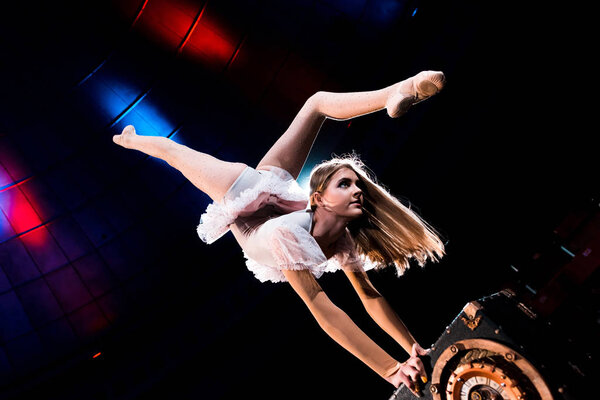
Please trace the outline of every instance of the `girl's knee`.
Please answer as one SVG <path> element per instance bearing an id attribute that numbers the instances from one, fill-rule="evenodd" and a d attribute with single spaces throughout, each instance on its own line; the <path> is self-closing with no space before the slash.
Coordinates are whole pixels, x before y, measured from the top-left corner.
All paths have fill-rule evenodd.
<path id="1" fill-rule="evenodd" d="M 322 91 L 317 91 L 319 92 L 316 92 L 308 98 L 305 104 L 312 107 L 318 107 L 321 103 L 323 99 L 326 95 L 326 93 Z"/>
<path id="2" fill-rule="evenodd" d="M 303 108 L 307 111 L 311 113 L 318 114 L 323 117 L 322 107 L 321 107 L 324 97 L 326 97 L 327 93 L 322 91 L 318 91 L 308 98 L 305 103 Z"/>

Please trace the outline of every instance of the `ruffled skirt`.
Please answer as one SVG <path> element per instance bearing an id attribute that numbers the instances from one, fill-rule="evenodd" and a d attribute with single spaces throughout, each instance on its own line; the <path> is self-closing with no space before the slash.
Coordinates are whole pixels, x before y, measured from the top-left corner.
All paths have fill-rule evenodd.
<path id="1" fill-rule="evenodd" d="M 307 208 L 309 196 L 298 184 L 291 174 L 285 170 L 271 165 L 268 170 L 258 170 L 248 167 L 244 170 L 228 190 L 221 203 L 215 202 L 209 205 L 204 213 L 197 228 L 198 236 L 206 243 L 211 244 L 229 231 L 229 227 L 237 218 L 251 215 L 266 205 L 270 205 L 276 214 L 285 214 Z"/>
<path id="2" fill-rule="evenodd" d="M 309 270 L 317 279 L 325 272 L 332 272 L 343 269 L 366 270 L 373 268 L 364 257 L 357 254 L 355 244 L 348 231 L 336 242 L 336 254 L 328 260 L 310 232 L 312 225 L 312 211 L 308 208 L 309 196 L 289 173 L 281 168 L 271 167 L 267 170 L 256 170 L 249 167 L 244 170 L 224 196 L 223 201 L 210 204 L 201 218 L 197 231 L 203 241 L 210 244 L 222 236 L 231 229 L 243 251 L 248 269 L 261 281 L 282 282 L 287 281 L 283 270 Z"/>

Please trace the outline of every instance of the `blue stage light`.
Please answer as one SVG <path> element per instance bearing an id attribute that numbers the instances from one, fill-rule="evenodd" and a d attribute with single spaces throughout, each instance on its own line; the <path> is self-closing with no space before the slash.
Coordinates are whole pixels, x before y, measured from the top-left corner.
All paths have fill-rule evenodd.
<path id="1" fill-rule="evenodd" d="M 132 92 L 134 88 L 128 86 L 125 82 L 116 79 L 104 82 L 104 90 L 92 90 L 91 95 L 100 105 L 101 107 L 109 112 L 111 117 L 110 128 L 117 126 L 121 129 L 127 125 L 134 125 L 137 131 L 145 135 L 156 136 L 168 136 L 177 128 L 155 103 L 152 99 L 151 90 L 143 92 L 138 92 L 137 97 L 132 100 Z"/>

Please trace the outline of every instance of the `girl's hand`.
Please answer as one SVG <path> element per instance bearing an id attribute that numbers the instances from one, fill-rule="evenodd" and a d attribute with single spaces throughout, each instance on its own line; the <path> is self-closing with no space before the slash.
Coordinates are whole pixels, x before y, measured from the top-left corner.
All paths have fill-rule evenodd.
<path id="1" fill-rule="evenodd" d="M 431 349 L 423 349 L 419 344 L 415 342 L 412 347 L 411 354 L 411 358 L 407 361 L 412 361 L 419 373 L 419 377 L 421 382 L 426 383 L 427 381 L 427 374 L 421 359 L 420 360 L 419 356 L 425 356 L 430 355 Z"/>
<path id="2" fill-rule="evenodd" d="M 411 356 L 412 357 L 416 355 L 420 356 L 424 356 L 429 355 L 429 354 L 431 351 L 431 349 L 423 349 L 419 344 L 415 342 L 412 347 Z"/>
<path id="3" fill-rule="evenodd" d="M 395 374 L 390 377 L 389 381 L 397 388 L 401 383 L 408 387 L 417 397 L 421 397 L 420 389 L 427 380 L 427 375 L 423 364 L 419 356 L 429 355 L 430 349 L 425 350 L 418 344 L 414 342 L 411 352 L 411 357 L 401 365 L 400 369 Z"/>

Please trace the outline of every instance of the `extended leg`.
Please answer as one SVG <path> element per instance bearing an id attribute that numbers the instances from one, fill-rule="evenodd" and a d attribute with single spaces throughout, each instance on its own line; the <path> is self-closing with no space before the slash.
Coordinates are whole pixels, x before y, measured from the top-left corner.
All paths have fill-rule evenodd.
<path id="1" fill-rule="evenodd" d="M 413 77 L 382 89 L 373 91 L 344 93 L 318 92 L 307 100 L 286 131 L 276 142 L 259 163 L 257 168 L 267 165 L 273 165 L 285 169 L 297 178 L 304 164 L 316 137 L 325 119 L 345 120 L 378 111 L 385 108 L 390 116 L 397 117 L 407 111 L 410 106 L 431 96 L 441 90 L 444 84 L 444 76 L 441 72 L 425 71 Z"/>
<path id="2" fill-rule="evenodd" d="M 114 142 L 126 148 L 137 150 L 149 155 L 163 160 L 178 170 L 192 183 L 215 201 L 220 201 L 226 192 L 247 165 L 240 163 L 233 163 L 220 160 L 208 154 L 196 151 L 164 137 L 146 136 L 137 135 L 133 126 L 129 125 L 123 130 L 122 134 L 113 136 Z"/>

